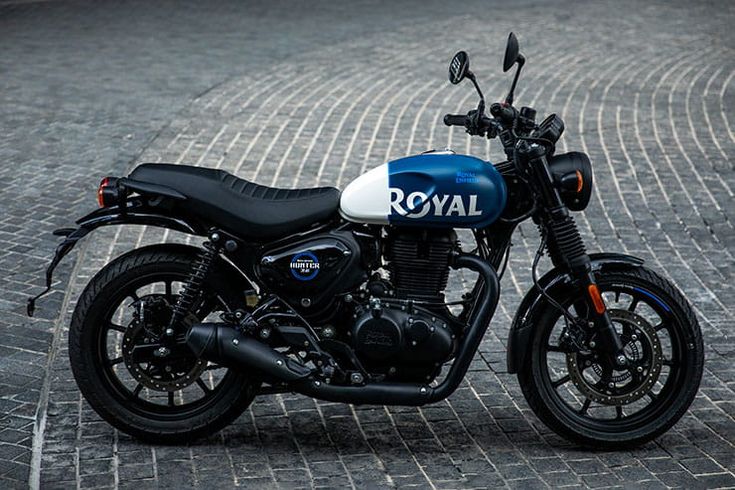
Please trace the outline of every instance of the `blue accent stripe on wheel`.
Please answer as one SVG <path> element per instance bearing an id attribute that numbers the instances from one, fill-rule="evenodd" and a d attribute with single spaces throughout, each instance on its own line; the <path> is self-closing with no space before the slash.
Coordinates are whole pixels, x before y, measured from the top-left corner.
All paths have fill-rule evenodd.
<path id="1" fill-rule="evenodd" d="M 670 308 L 664 303 L 661 299 L 649 292 L 636 287 L 632 288 L 636 291 L 641 293 L 647 296 L 655 301 L 663 308 L 668 312 L 671 312 Z"/>

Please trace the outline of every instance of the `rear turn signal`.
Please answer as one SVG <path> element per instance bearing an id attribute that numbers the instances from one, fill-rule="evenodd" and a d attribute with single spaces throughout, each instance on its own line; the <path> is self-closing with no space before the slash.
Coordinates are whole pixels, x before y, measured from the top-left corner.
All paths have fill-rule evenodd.
<path id="1" fill-rule="evenodd" d="M 597 314 L 601 314 L 605 312 L 605 305 L 598 288 L 595 284 L 590 284 L 588 287 L 588 293 L 591 299 Z"/>
<path id="2" fill-rule="evenodd" d="M 111 177 L 105 177 L 100 184 L 97 193 L 97 199 L 98 203 L 101 208 L 107 207 L 116 204 L 118 200 L 118 195 L 117 178 Z"/>

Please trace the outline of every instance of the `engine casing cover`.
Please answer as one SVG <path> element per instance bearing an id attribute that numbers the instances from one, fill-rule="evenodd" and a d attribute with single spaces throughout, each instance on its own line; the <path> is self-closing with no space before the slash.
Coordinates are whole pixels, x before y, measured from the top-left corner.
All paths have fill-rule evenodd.
<path id="1" fill-rule="evenodd" d="M 426 381 L 435 377 L 443 363 L 448 360 L 455 350 L 456 344 L 451 327 L 447 322 L 428 311 L 417 307 L 402 309 L 398 304 L 394 305 L 385 303 L 378 308 L 365 309 L 359 313 L 352 327 L 351 334 L 353 346 L 359 359 L 369 371 L 386 375 L 389 379 L 397 381 Z"/>
<path id="2" fill-rule="evenodd" d="M 350 231 L 335 231 L 327 233 L 313 235 L 307 239 L 279 246 L 266 247 L 261 256 L 255 269 L 260 280 L 270 289 L 278 294 L 296 308 L 307 312 L 317 310 L 330 302 L 335 294 L 350 291 L 366 280 L 367 274 L 360 262 L 360 246 Z"/>

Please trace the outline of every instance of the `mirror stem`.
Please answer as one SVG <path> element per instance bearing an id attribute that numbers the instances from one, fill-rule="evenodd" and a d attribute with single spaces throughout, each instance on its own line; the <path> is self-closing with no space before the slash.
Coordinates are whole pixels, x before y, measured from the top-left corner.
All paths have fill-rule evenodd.
<path id="1" fill-rule="evenodd" d="M 479 95 L 481 100 L 484 102 L 484 96 L 479 86 L 473 73 L 468 73 L 467 77 L 471 80 Z"/>
<path id="2" fill-rule="evenodd" d="M 519 54 L 517 59 L 518 67 L 515 74 L 510 90 L 505 100 L 505 104 L 512 105 L 513 101 L 513 97 L 515 88 L 518 81 L 521 70 L 525 62 L 523 55 Z"/>

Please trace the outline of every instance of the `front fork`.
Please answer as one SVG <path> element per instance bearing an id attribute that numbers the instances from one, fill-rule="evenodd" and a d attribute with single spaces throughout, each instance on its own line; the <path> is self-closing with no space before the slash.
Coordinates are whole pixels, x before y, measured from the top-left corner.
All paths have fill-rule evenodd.
<path id="1" fill-rule="evenodd" d="M 612 364 L 619 367 L 624 367 L 627 363 L 627 359 L 624 353 L 624 346 L 617 331 L 612 322 L 602 297 L 597 286 L 594 274 L 589 269 L 579 278 L 575 278 L 578 284 L 586 284 L 584 293 L 588 303 L 588 309 L 602 345 L 601 344 L 602 351 L 607 353 Z M 585 257 L 589 260 L 588 256 L 585 253 Z"/>
<path id="2" fill-rule="evenodd" d="M 617 331 L 612 323 L 603 299 L 597 285 L 595 276 L 591 268 L 591 263 L 575 222 L 565 207 L 552 210 L 546 224 L 549 252 L 555 267 L 566 269 L 570 274 L 576 286 L 580 288 L 586 303 L 589 316 L 588 320 L 594 323 L 602 352 L 607 353 L 614 366 L 622 367 L 626 365 L 626 357 L 623 351 L 624 346 Z"/>
<path id="3" fill-rule="evenodd" d="M 549 254 L 555 267 L 568 271 L 574 282 L 583 294 L 591 320 L 594 324 L 600 344 L 600 351 L 606 354 L 611 364 L 619 368 L 627 365 L 627 359 L 624 353 L 624 346 L 608 312 L 598 287 L 584 243 L 574 220 L 570 215 L 557 190 L 545 156 L 545 149 L 539 146 L 530 145 L 527 150 L 537 152 L 529 161 L 546 211 L 543 217 L 543 226 L 547 234 Z"/>

